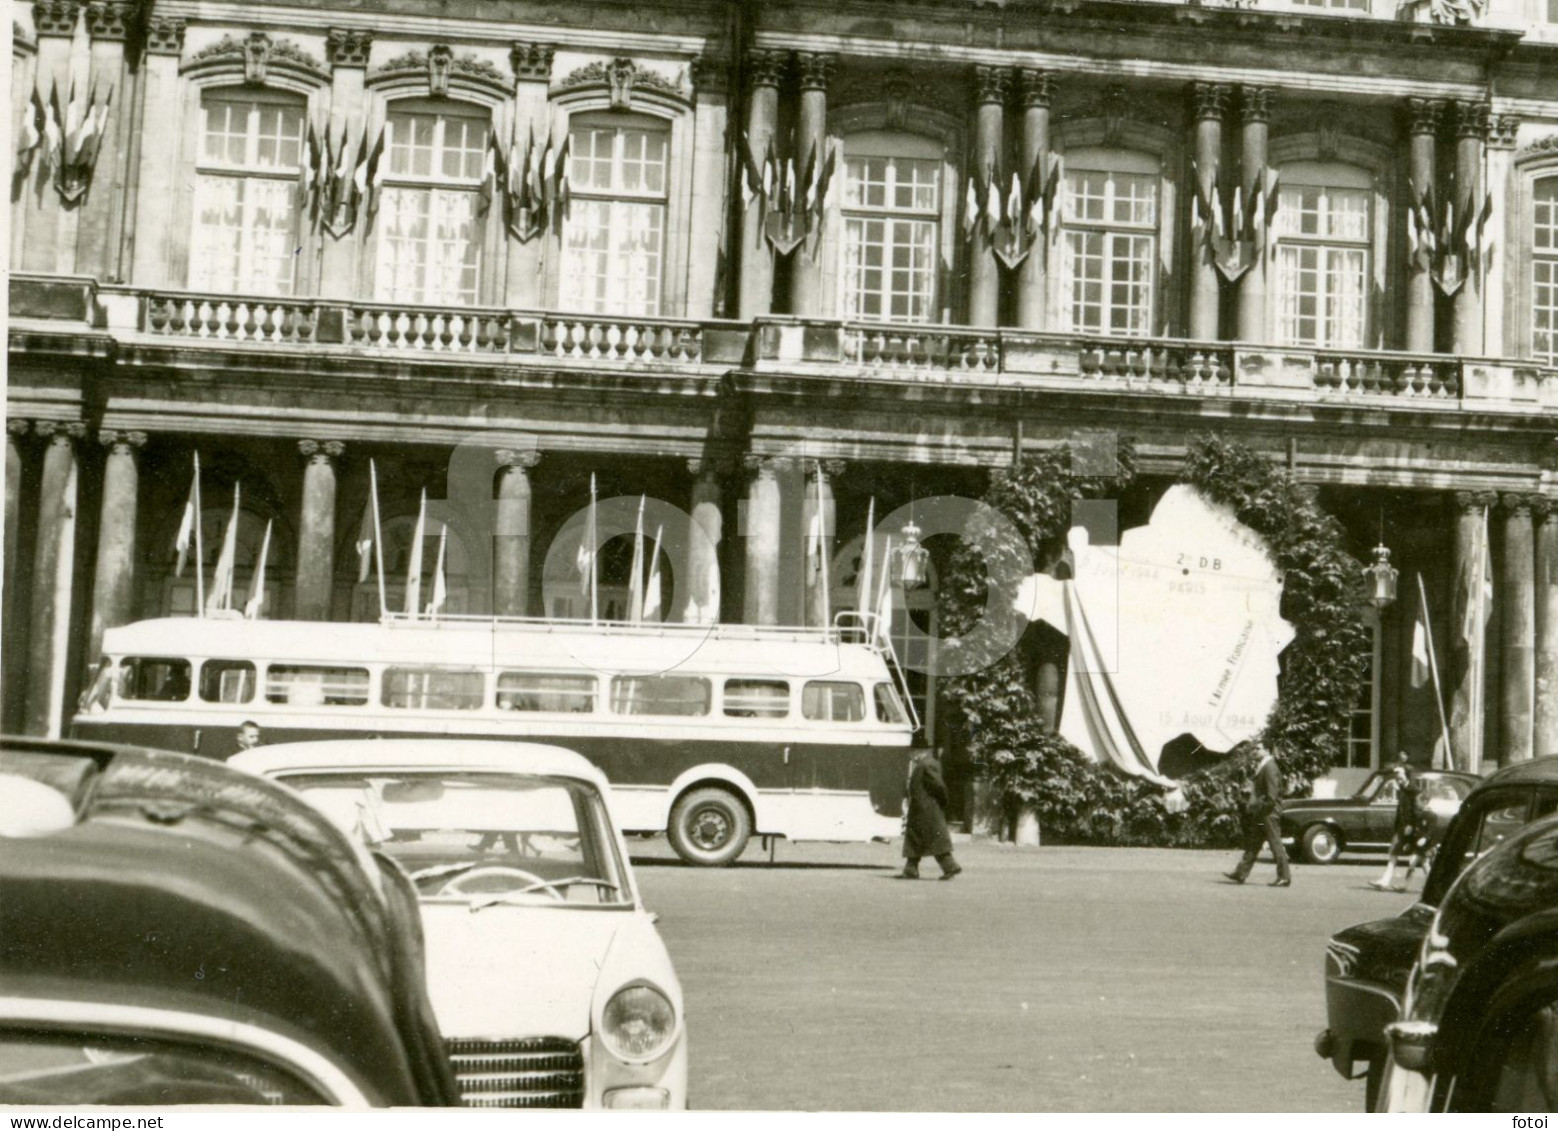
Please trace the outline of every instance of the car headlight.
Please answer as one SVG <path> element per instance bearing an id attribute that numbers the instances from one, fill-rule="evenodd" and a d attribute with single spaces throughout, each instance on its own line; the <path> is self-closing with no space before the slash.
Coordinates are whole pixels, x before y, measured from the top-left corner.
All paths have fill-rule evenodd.
<path id="1" fill-rule="evenodd" d="M 670 1001 L 662 992 L 650 985 L 640 983 L 625 987 L 612 996 L 603 1010 L 601 1038 L 611 1052 L 622 1059 L 640 1061 L 651 1059 L 664 1050 L 674 1034 L 676 1027 L 675 1011 Z"/>

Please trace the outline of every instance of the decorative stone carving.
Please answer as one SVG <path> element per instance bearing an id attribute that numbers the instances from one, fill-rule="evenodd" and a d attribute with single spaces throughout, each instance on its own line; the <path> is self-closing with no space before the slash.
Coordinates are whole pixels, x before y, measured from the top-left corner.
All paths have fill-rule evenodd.
<path id="1" fill-rule="evenodd" d="M 12 436 L 21 437 L 26 435 L 29 431 L 31 427 L 30 422 L 23 419 L 11 418 L 6 421 L 7 432 Z"/>
<path id="2" fill-rule="evenodd" d="M 81 422 L 62 422 L 45 420 L 34 422 L 33 429 L 35 434 L 56 444 L 69 443 L 83 439 L 87 434 L 87 426 Z"/>
<path id="3" fill-rule="evenodd" d="M 650 70 L 641 68 L 629 58 L 618 57 L 608 63 L 598 61 L 577 69 L 557 84 L 556 90 L 563 91 L 598 86 L 607 87 L 612 108 L 630 108 L 636 90 L 651 90 L 686 102 L 686 95 L 679 85 Z"/>
<path id="4" fill-rule="evenodd" d="M 885 117 L 887 128 L 891 130 L 903 129 L 907 122 L 916 87 L 913 79 L 909 72 L 903 69 L 894 69 L 887 76 L 881 88 L 885 106 Z"/>
<path id="5" fill-rule="evenodd" d="M 1240 111 L 1242 121 L 1246 123 L 1269 123 L 1271 115 L 1271 89 L 1264 87 L 1245 86 L 1241 88 Z"/>
<path id="6" fill-rule="evenodd" d="M 1190 92 L 1194 117 L 1198 120 L 1220 120 L 1225 116 L 1231 88 L 1223 84 L 1200 82 L 1191 83 Z"/>
<path id="7" fill-rule="evenodd" d="M 88 32 L 93 40 L 122 41 L 126 39 L 134 14 L 135 6 L 127 0 L 100 0 L 87 5 Z"/>
<path id="8" fill-rule="evenodd" d="M 983 65 L 975 65 L 974 70 L 975 100 L 977 104 L 1000 104 L 1006 101 L 1010 89 L 1012 76 L 1009 68 Z"/>
<path id="9" fill-rule="evenodd" d="M 511 46 L 510 55 L 511 66 L 517 81 L 546 82 L 550 80 L 555 48 L 549 44 L 537 44 L 516 42 Z"/>
<path id="10" fill-rule="evenodd" d="M 73 37 L 82 5 L 76 0 L 39 0 L 33 6 L 35 34 L 39 37 Z"/>
<path id="11" fill-rule="evenodd" d="M 154 15 L 147 21 L 144 50 L 147 55 L 168 55 L 177 56 L 182 53 L 186 24 L 185 19 Z"/>
<path id="12" fill-rule="evenodd" d="M 836 61 L 832 55 L 808 52 L 797 52 L 796 63 L 800 89 L 804 91 L 826 91 Z"/>
<path id="13" fill-rule="evenodd" d="M 755 50 L 747 53 L 745 58 L 746 76 L 749 87 L 764 86 L 777 88 L 781 83 L 787 63 L 786 52 L 770 50 Z"/>
<path id="14" fill-rule="evenodd" d="M 490 62 L 471 54 L 456 56 L 447 45 L 436 45 L 426 52 L 410 51 L 390 59 L 372 71 L 368 80 L 375 83 L 394 78 L 425 77 L 432 97 L 447 97 L 454 79 L 472 83 L 501 95 L 508 95 L 513 84 Z"/>
<path id="15" fill-rule="evenodd" d="M 1017 73 L 1019 97 L 1022 107 L 1048 107 L 1052 105 L 1056 87 L 1054 76 L 1047 72 L 1029 69 L 1020 69 Z"/>
<path id="16" fill-rule="evenodd" d="M 344 454 L 345 446 L 342 442 L 333 440 L 319 441 L 311 439 L 298 440 L 300 454 L 309 459 L 310 463 L 317 464 L 329 464 Z"/>
<path id="17" fill-rule="evenodd" d="M 1437 99 L 1409 98 L 1405 100 L 1405 115 L 1409 132 L 1415 135 L 1432 135 L 1437 133 L 1445 111 L 1445 102 Z"/>
<path id="18" fill-rule="evenodd" d="M 333 67 L 367 68 L 374 32 L 364 29 L 345 29 L 331 28 L 328 33 L 326 43 L 327 58 Z"/>
<path id="19" fill-rule="evenodd" d="M 148 440 L 147 433 L 135 430 L 127 431 L 121 430 L 101 429 L 97 437 L 100 444 L 111 451 L 124 450 L 132 451 L 144 447 Z"/>
<path id="20" fill-rule="evenodd" d="M 449 80 L 453 62 L 453 51 L 446 45 L 434 45 L 427 54 L 428 68 L 428 78 L 430 94 L 434 97 L 447 97 L 449 92 Z"/>
<path id="21" fill-rule="evenodd" d="M 496 449 L 494 454 L 497 465 L 504 468 L 513 468 L 528 472 L 538 464 L 542 454 L 535 450 Z"/>
<path id="22" fill-rule="evenodd" d="M 1456 138 L 1474 138 L 1485 141 L 1489 132 L 1490 108 L 1486 103 L 1459 102 L 1454 104 L 1454 130 Z"/>
<path id="23" fill-rule="evenodd" d="M 1126 89 L 1121 84 L 1112 84 L 1105 89 L 1100 97 L 1098 107 L 1099 115 L 1103 122 L 1103 139 L 1106 146 L 1120 146 L 1125 123 L 1130 119 L 1130 109 Z M 1222 86 L 1224 102 L 1226 102 L 1227 88 Z"/>
<path id="24" fill-rule="evenodd" d="M 245 84 L 262 86 L 268 79 L 271 69 L 286 70 L 314 82 L 323 82 L 329 77 L 320 61 L 289 40 L 272 38 L 264 32 L 254 32 L 241 42 L 229 36 L 196 52 L 186 61 L 183 70 L 187 72 L 226 66 L 242 66 Z"/>
<path id="25" fill-rule="evenodd" d="M 1501 149 L 1513 149 L 1516 144 L 1520 120 L 1519 115 L 1509 114 L 1490 114 L 1487 141 L 1489 147 Z"/>
<path id="26" fill-rule="evenodd" d="M 1537 496 L 1527 493 L 1504 493 L 1499 498 L 1499 508 L 1513 516 L 1529 515 L 1533 508 L 1533 501 Z"/>
<path id="27" fill-rule="evenodd" d="M 1453 493 L 1454 506 L 1459 510 L 1464 511 L 1478 510 L 1495 506 L 1497 502 L 1497 493 L 1490 490 L 1458 490 Z"/>
<path id="28" fill-rule="evenodd" d="M 1554 134 L 1535 139 L 1521 149 L 1521 156 L 1532 155 L 1549 152 L 1558 152 L 1558 134 Z"/>

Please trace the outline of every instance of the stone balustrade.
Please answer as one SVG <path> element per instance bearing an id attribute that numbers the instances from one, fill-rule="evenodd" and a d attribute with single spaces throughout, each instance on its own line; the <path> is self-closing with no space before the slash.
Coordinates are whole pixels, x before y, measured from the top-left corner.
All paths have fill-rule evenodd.
<path id="1" fill-rule="evenodd" d="M 254 342 L 305 344 L 313 340 L 317 328 L 318 314 L 314 301 L 256 297 L 215 297 L 184 293 L 147 294 L 145 304 L 145 329 L 150 333 L 172 337 L 206 339 L 227 342 Z"/>

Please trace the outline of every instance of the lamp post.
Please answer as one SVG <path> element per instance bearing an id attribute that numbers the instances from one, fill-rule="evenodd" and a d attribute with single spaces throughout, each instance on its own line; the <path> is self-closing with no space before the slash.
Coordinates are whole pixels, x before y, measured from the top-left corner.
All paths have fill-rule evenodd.
<path id="1" fill-rule="evenodd" d="M 1396 600 L 1397 593 L 1398 571 L 1390 565 L 1390 550 L 1382 543 L 1374 548 L 1374 563 L 1363 570 L 1363 577 L 1368 590 L 1367 597 L 1369 601 L 1381 613 Z"/>
<path id="2" fill-rule="evenodd" d="M 916 589 L 925 584 L 928 575 L 929 553 L 919 542 L 920 528 L 911 519 L 901 530 L 902 544 L 894 550 L 895 566 L 900 584 L 906 592 Z"/>

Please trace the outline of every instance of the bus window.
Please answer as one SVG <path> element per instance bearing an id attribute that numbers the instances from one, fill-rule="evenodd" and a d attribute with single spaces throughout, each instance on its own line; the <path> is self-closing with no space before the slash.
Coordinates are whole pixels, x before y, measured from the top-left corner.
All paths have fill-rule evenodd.
<path id="1" fill-rule="evenodd" d="M 269 703 L 303 706 L 365 705 L 368 701 L 369 674 L 367 669 L 357 668 L 272 664 L 267 671 L 266 698 Z"/>
<path id="2" fill-rule="evenodd" d="M 496 706 L 505 710 L 571 713 L 593 713 L 597 694 L 595 677 L 589 676 L 519 672 L 501 672 L 498 677 Z"/>
<path id="3" fill-rule="evenodd" d="M 188 699 L 191 683 L 191 666 L 189 661 L 179 658 L 127 657 L 120 666 L 119 699 L 167 702 L 182 701 Z"/>
<path id="4" fill-rule="evenodd" d="M 778 680 L 730 679 L 724 683 L 723 700 L 723 711 L 726 716 L 752 718 L 784 718 L 789 712 L 790 687 L 787 682 Z"/>
<path id="5" fill-rule="evenodd" d="M 253 699 L 256 682 L 256 666 L 249 661 L 227 660 L 210 660 L 203 663 L 200 670 L 199 691 L 200 698 L 206 702 L 233 703 L 248 703 Z"/>
<path id="6" fill-rule="evenodd" d="M 875 684 L 874 695 L 876 718 L 881 722 L 896 725 L 907 724 L 908 718 L 898 694 L 891 684 L 883 682 Z"/>
<path id="7" fill-rule="evenodd" d="M 477 710 L 483 706 L 485 698 L 485 680 L 482 672 L 416 668 L 390 667 L 384 671 L 381 700 L 384 707 L 438 710 Z"/>
<path id="8" fill-rule="evenodd" d="M 712 692 L 710 681 L 701 677 L 678 676 L 621 676 L 613 678 L 611 709 L 616 715 L 702 716 L 708 714 Z"/>
<path id="9" fill-rule="evenodd" d="M 858 722 L 864 719 L 864 697 L 862 688 L 858 684 L 838 681 L 809 681 L 803 687 L 802 706 L 803 717 L 810 720 L 841 722 Z"/>

